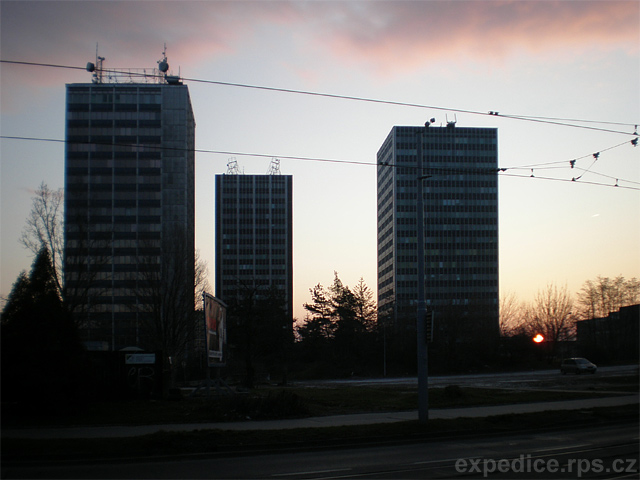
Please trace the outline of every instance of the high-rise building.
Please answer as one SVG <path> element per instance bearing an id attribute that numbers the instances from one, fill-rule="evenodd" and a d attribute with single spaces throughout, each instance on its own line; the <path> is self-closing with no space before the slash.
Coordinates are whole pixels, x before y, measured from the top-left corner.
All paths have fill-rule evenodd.
<path id="1" fill-rule="evenodd" d="M 242 302 L 245 298 L 265 296 L 274 290 L 285 300 L 288 317 L 293 316 L 292 203 L 292 176 L 276 174 L 268 175 L 223 174 L 215 177 L 215 195 L 215 286 L 216 296 L 230 305 Z"/>
<path id="2" fill-rule="evenodd" d="M 450 121 L 446 127 L 394 126 L 383 144 L 377 156 L 378 268 L 378 306 L 380 319 L 404 331 L 413 331 L 415 327 L 418 295 L 417 262 L 424 261 L 426 309 L 435 313 L 433 341 L 437 342 L 458 319 L 467 319 L 488 334 L 498 332 L 498 217 L 497 128 L 460 128 Z M 417 258 L 417 181 L 423 182 L 424 259 Z M 477 335 L 479 330 L 466 325 L 464 331 L 469 335 Z M 417 160 L 420 151 L 423 159 L 423 171 L 418 173 Z M 464 335 L 458 331 L 459 340 Z"/>
<path id="3" fill-rule="evenodd" d="M 194 193 L 195 123 L 188 89 L 175 77 L 157 76 L 154 83 L 106 83 L 101 69 L 94 77 L 94 83 L 66 85 L 65 217 L 65 278 L 71 300 L 82 303 L 77 309 L 83 316 L 81 335 L 90 347 L 115 350 L 131 346 L 146 347 L 149 339 L 143 316 L 150 314 L 159 300 L 149 286 L 152 277 L 175 278 L 179 273 L 193 282 L 194 256 Z"/>

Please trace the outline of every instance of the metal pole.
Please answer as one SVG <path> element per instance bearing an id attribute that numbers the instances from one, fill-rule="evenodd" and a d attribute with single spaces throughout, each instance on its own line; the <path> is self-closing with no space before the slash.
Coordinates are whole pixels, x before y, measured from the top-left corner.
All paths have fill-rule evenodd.
<path id="1" fill-rule="evenodd" d="M 417 208 L 416 217 L 417 239 L 417 286 L 418 290 L 417 309 L 417 359 L 418 391 L 419 423 L 426 423 L 428 419 L 428 359 L 425 318 L 425 259 L 424 226 L 423 181 L 430 176 L 423 175 L 423 150 L 422 146 L 423 136 L 423 131 L 419 130 L 416 135 L 417 145 Z"/>

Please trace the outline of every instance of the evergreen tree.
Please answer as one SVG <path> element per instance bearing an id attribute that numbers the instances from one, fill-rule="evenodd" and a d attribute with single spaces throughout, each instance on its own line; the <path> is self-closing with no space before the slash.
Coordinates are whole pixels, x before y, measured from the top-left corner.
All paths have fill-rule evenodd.
<path id="1" fill-rule="evenodd" d="M 312 300 L 303 306 L 309 313 L 304 324 L 297 328 L 298 337 L 304 346 L 303 351 L 307 360 L 336 362 L 339 366 L 350 373 L 369 364 L 374 350 L 376 321 L 376 308 L 372 293 L 361 278 L 353 291 L 340 280 L 338 273 L 334 271 L 334 282 L 328 289 L 319 284 L 310 290 Z"/>
<path id="2" fill-rule="evenodd" d="M 47 248 L 43 247 L 35 258 L 29 277 L 23 271 L 15 282 L 2 314 L 2 386 L 3 398 L 46 405 L 53 407 L 65 402 L 74 394 L 77 386 L 77 375 L 80 366 L 79 357 L 82 351 L 75 326 L 58 293 L 51 257 Z"/>

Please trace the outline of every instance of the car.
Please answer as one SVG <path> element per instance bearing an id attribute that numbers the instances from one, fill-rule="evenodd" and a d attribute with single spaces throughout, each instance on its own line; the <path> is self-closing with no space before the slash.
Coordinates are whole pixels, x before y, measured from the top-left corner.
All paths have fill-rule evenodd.
<path id="1" fill-rule="evenodd" d="M 597 366 L 588 360 L 584 358 L 568 358 L 564 359 L 561 365 L 560 370 L 562 374 L 572 373 L 579 374 L 584 373 L 588 373 L 595 374 L 597 370 Z"/>

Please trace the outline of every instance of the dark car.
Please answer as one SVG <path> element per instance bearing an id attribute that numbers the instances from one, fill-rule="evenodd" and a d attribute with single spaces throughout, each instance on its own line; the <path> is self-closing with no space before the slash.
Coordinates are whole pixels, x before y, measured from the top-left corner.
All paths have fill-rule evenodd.
<path id="1" fill-rule="evenodd" d="M 584 373 L 588 373 L 595 374 L 597 370 L 597 366 L 584 358 L 567 358 L 569 359 L 564 359 L 561 365 L 560 370 L 562 374 L 572 373 L 579 374 Z"/>

